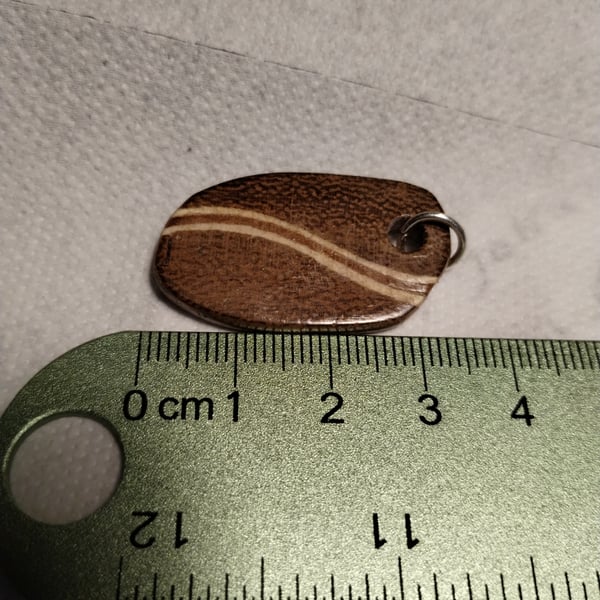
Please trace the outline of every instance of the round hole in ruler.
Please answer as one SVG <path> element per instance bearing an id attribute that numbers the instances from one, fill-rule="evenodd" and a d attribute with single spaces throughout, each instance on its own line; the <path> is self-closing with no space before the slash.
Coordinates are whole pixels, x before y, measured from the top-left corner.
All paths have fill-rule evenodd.
<path id="1" fill-rule="evenodd" d="M 17 506 L 29 516 L 38 521 L 50 524 L 65 524 L 77 521 L 91 514 L 106 503 L 114 493 L 121 477 L 123 460 L 121 447 L 114 434 L 98 420 L 86 417 L 62 415 L 47 421 L 27 432 L 12 457 L 9 476 L 11 492 Z"/>

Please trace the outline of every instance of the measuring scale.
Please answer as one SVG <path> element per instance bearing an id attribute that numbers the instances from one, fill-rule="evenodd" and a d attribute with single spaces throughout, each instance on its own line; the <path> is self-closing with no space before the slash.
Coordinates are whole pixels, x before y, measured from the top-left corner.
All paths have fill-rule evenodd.
<path id="1" fill-rule="evenodd" d="M 0 420 L 0 550 L 5 570 L 30 599 L 62 600 L 599 600 L 600 592 L 600 342 L 457 339 L 284 334 L 130 332 L 103 337 L 73 350 L 48 365 L 25 386 Z M 110 428 L 123 450 L 123 474 L 114 495 L 99 511 L 75 523 L 57 526 L 34 521 L 16 507 L 7 486 L 11 457 L 26 434 L 52 417 L 76 414 L 92 417 Z"/>

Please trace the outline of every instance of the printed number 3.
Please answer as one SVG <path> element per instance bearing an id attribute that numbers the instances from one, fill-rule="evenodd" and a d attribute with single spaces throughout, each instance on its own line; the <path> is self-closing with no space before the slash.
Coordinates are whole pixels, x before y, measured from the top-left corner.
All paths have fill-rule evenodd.
<path id="1" fill-rule="evenodd" d="M 431 394 L 426 393 L 421 395 L 418 399 L 419 403 L 424 403 L 430 401 L 429 406 L 425 405 L 425 409 L 434 415 L 427 417 L 422 415 L 418 416 L 422 423 L 429 425 L 435 425 L 441 422 L 442 418 L 442 414 L 438 406 L 438 399 Z"/>

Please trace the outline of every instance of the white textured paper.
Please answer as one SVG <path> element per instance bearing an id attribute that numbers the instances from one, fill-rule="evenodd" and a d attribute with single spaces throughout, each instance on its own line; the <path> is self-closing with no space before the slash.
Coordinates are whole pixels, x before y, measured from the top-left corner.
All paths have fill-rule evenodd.
<path id="1" fill-rule="evenodd" d="M 134 28 L 243 54 L 251 57 L 401 94 L 440 106 L 572 140 L 600 145 L 600 70 L 597 63 L 600 52 L 600 7 L 596 1 L 529 0 L 525 2 L 488 0 L 441 2 L 434 0 L 403 1 L 383 0 L 308 0 L 301 2 L 281 0 L 242 1 L 236 0 L 178 0 L 176 5 L 158 0 L 139 0 L 127 4 L 119 0 L 34 0 L 34 4 L 54 6 L 74 14 L 91 16 L 102 22 Z"/>
<path id="2" fill-rule="evenodd" d="M 331 38 L 319 54 L 311 43 L 323 39 L 309 13 L 295 20 L 297 33 L 287 48 L 278 37 L 270 45 L 258 35 L 254 19 L 245 24 L 212 5 L 213 21 L 221 24 L 203 42 L 250 55 L 241 56 L 192 43 L 186 5 L 163 20 L 159 2 L 134 11 L 111 4 L 93 19 L 19 3 L 0 2 L 0 413 L 32 375 L 62 352 L 99 335 L 126 329 L 215 330 L 177 309 L 156 294 L 150 283 L 149 269 L 156 240 L 168 216 L 195 191 L 235 177 L 274 171 L 316 171 L 400 179 L 432 190 L 446 211 L 465 226 L 469 246 L 464 258 L 444 275 L 422 307 L 392 333 L 411 335 L 600 339 L 600 151 L 598 144 L 598 74 L 590 69 L 595 42 L 588 34 L 596 12 L 581 2 L 571 13 L 559 3 L 542 19 L 538 9 L 519 14 L 515 30 L 506 24 L 512 4 L 482 6 L 475 19 L 466 3 L 454 3 L 441 19 L 432 6 L 396 15 L 393 3 L 380 9 L 362 2 L 332 4 L 329 23 Z M 534 44 L 523 32 L 538 30 L 540 19 L 552 21 L 553 43 Z M 385 39 L 408 34 L 392 48 L 402 68 L 382 53 L 381 22 L 386 14 Z M 504 41 L 492 36 L 485 57 L 479 56 L 485 31 L 503 31 Z M 348 22 L 367 27 L 355 43 L 344 32 Z M 60 6 L 84 15 L 84 3 L 71 2 Z M 290 27 L 288 10 L 272 26 Z M 321 72 L 315 74 L 273 63 L 284 62 Z M 460 39 L 439 31 L 444 20 Z M 510 81 L 503 96 L 493 84 Z M 446 55 L 444 64 L 429 62 Z M 362 20 L 354 11 L 364 8 Z"/>

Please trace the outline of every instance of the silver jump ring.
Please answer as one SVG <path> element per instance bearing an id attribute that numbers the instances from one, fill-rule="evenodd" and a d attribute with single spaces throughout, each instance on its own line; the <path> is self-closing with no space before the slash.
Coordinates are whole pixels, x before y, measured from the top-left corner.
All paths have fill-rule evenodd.
<path id="1" fill-rule="evenodd" d="M 466 236 L 463 228 L 456 220 L 443 213 L 423 212 L 407 219 L 403 224 L 398 231 L 398 236 L 401 241 L 405 240 L 410 230 L 415 226 L 422 223 L 432 222 L 444 225 L 454 232 L 457 238 L 458 245 L 454 253 L 448 260 L 447 267 L 453 264 L 463 255 L 466 245 Z"/>

